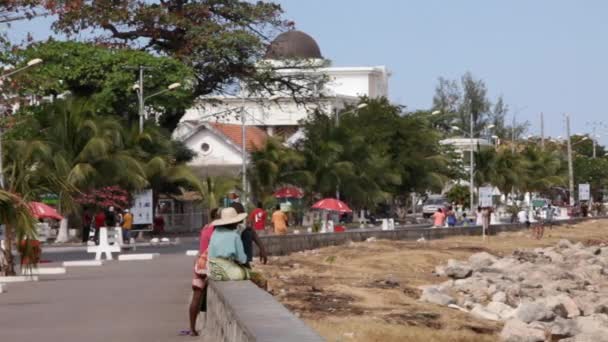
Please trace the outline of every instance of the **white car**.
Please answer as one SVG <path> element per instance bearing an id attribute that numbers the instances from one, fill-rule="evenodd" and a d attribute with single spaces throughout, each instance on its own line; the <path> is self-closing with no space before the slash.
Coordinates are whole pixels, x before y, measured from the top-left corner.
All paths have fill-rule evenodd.
<path id="1" fill-rule="evenodd" d="M 424 203 L 422 211 L 423 212 L 423 216 L 424 218 L 428 218 L 432 216 L 439 209 L 444 209 L 448 207 L 449 203 L 447 199 L 447 198 L 439 196 L 439 197 L 432 196 L 427 199 Z"/>

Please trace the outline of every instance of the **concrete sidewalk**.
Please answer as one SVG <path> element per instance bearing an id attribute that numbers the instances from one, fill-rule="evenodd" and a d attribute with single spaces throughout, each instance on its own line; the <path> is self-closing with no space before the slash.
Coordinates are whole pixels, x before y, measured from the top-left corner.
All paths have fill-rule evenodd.
<path id="1" fill-rule="evenodd" d="M 190 298 L 193 258 L 182 255 L 164 255 L 152 261 L 110 262 L 101 267 L 79 268 L 68 268 L 68 275 L 43 276 L 39 282 L 8 284 L 6 293 L 0 294 L 0 341 L 22 342 L 41 341 L 57 342 L 132 341 L 152 342 L 193 341 L 198 339 L 178 336 L 179 331 L 188 328 L 188 315 L 187 310 Z"/>

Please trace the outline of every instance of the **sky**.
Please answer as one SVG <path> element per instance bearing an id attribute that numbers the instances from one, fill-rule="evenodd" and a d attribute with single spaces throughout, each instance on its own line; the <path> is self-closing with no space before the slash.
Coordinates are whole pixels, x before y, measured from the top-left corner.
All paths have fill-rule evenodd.
<path id="1" fill-rule="evenodd" d="M 608 126 L 608 109 L 603 100 L 608 98 L 608 21 L 604 18 L 608 10 L 608 1 L 598 0 L 573 1 L 559 0 L 493 0 L 275 0 L 283 6 L 285 18 L 295 21 L 296 28 L 311 35 L 318 42 L 323 56 L 331 60 L 334 66 L 359 66 L 386 65 L 391 72 L 389 92 L 391 101 L 407 106 L 409 110 L 430 109 L 438 78 L 458 79 L 467 71 L 485 82 L 492 100 L 501 95 L 510 107 L 509 122 L 515 112 L 517 122 L 526 121 L 530 123 L 529 134 L 540 134 L 540 113 L 544 112 L 546 136 L 565 136 L 564 112 L 571 115 L 572 133 L 588 133 L 592 131 L 591 123 L 603 121 Z M 36 23 L 20 23 L 10 28 L 10 34 L 18 36 L 31 31 L 36 36 L 48 34 L 48 27 L 43 20 Z M 605 132 L 599 139 L 602 144 L 608 144 L 608 128 L 600 128 L 597 133 Z"/>

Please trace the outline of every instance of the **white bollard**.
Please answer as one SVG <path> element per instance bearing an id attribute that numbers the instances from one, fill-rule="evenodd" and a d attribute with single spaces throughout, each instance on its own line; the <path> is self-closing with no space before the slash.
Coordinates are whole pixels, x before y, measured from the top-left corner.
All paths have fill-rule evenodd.
<path id="1" fill-rule="evenodd" d="M 95 246 L 91 246 L 87 247 L 87 253 L 95 253 L 95 260 L 101 260 L 102 254 L 105 254 L 107 260 L 113 260 L 112 252 L 120 253 L 121 249 L 119 245 L 117 244 L 110 245 L 108 239 L 108 231 L 107 227 L 101 227 L 99 230 L 99 245 Z"/>
<path id="2" fill-rule="evenodd" d="M 0 294 L 6 292 L 5 285 L 6 284 L 0 284 Z"/>
<path id="3" fill-rule="evenodd" d="M 392 218 L 388 220 L 388 228 L 389 230 L 393 230 L 395 229 L 395 225 L 394 218 L 393 220 Z"/>
<path id="4" fill-rule="evenodd" d="M 382 231 L 389 230 L 389 226 L 388 219 L 382 219 L 382 228 L 380 229 L 384 230 Z"/>
<path id="5" fill-rule="evenodd" d="M 327 221 L 322 221 L 321 229 L 320 232 L 323 233 L 327 233 Z"/>
<path id="6" fill-rule="evenodd" d="M 334 232 L 334 224 L 333 220 L 329 220 L 327 223 L 327 232 L 332 233 Z"/>

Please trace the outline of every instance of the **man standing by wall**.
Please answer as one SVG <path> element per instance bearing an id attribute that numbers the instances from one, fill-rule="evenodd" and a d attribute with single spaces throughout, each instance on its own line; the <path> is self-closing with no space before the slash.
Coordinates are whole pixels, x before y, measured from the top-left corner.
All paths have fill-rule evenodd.
<path id="1" fill-rule="evenodd" d="M 281 212 L 280 204 L 277 204 L 276 209 L 273 213 L 272 216 L 272 222 L 274 229 L 274 233 L 278 235 L 286 235 L 288 231 L 287 232 L 288 222 L 288 218 L 286 214 L 282 211 Z"/>

